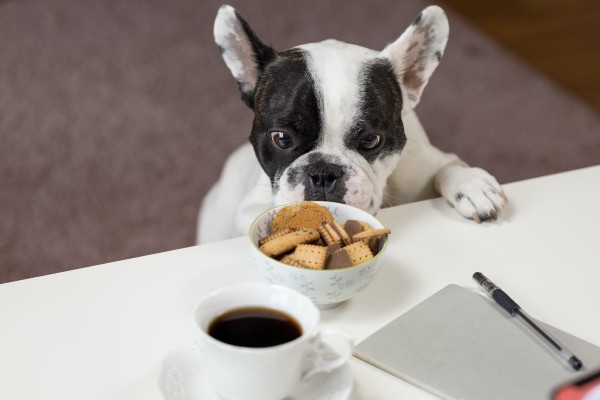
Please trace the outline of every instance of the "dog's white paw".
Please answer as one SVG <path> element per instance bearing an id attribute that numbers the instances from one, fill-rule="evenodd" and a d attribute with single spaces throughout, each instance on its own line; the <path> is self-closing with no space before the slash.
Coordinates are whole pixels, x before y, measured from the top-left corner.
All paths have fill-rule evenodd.
<path id="1" fill-rule="evenodd" d="M 496 220 L 507 201 L 507 198 L 503 191 L 501 186 L 493 176 L 483 169 L 455 165 L 445 167 L 438 175 L 437 182 L 440 192 L 443 196 L 462 216 L 473 219 L 477 223 L 488 220 Z"/>

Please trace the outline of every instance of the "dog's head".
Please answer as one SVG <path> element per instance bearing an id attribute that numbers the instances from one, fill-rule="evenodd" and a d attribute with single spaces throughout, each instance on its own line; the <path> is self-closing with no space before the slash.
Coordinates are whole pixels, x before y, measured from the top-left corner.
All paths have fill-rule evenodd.
<path id="1" fill-rule="evenodd" d="M 215 40 L 224 60 L 236 80 L 244 102 L 256 112 L 250 139 L 260 163 L 271 181 L 275 204 L 280 204 L 304 200 L 324 200 L 347 203 L 374 213 L 381 207 L 386 180 L 396 166 L 406 141 L 401 114 L 415 107 L 428 80 L 441 59 L 448 36 L 448 23 L 444 12 L 438 7 L 432 6 L 424 10 L 397 40 L 379 52 L 333 40 L 303 45 L 279 52 L 264 44 L 251 29 L 247 22 L 229 5 L 219 9 L 214 28 Z"/>

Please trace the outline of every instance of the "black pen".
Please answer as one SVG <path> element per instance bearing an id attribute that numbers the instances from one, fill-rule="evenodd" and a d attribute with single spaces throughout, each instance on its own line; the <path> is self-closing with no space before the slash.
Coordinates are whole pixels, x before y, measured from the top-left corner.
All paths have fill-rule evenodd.
<path id="1" fill-rule="evenodd" d="M 477 272 L 473 274 L 473 278 L 493 300 L 525 327 L 527 331 L 537 338 L 538 340 L 562 361 L 566 363 L 572 370 L 579 371 L 583 366 L 582 361 L 566 348 L 556 339 L 534 322 L 529 315 L 524 312 L 522 308 L 503 291 L 481 273 Z"/>

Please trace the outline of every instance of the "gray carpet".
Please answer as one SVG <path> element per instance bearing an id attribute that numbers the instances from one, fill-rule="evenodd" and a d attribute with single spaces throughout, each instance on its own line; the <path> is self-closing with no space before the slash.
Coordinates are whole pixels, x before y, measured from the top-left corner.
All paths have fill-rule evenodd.
<path id="1" fill-rule="evenodd" d="M 0 283 L 193 245 L 197 210 L 203 195 L 217 177 L 226 155 L 247 139 L 253 114 L 239 100 L 237 89 L 212 42 L 212 22 L 220 3 L 212 0 L 122 0 L 25 0 L 0 2 Z M 442 149 L 459 153 L 468 163 L 486 168 L 504 183 L 600 163 L 600 118 L 577 99 L 564 92 L 493 43 L 456 14 L 448 10 L 451 30 L 448 48 L 417 109 L 434 143 Z M 309 1 L 230 2 L 242 13 L 264 40 L 281 49 L 330 37 L 378 49 L 395 39 L 427 3 L 421 0 Z"/>

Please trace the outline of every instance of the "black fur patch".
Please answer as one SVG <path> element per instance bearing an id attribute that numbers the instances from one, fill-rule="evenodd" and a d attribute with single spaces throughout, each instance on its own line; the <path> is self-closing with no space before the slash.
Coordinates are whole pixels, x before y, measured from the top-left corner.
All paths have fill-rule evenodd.
<path id="1" fill-rule="evenodd" d="M 278 54 L 277 58 L 266 66 L 257 83 L 254 100 L 255 116 L 250 140 L 263 169 L 270 178 L 273 190 L 277 190 L 280 177 L 297 158 L 313 150 L 319 141 L 322 130 L 322 116 L 315 85 L 309 72 L 304 50 L 292 49 Z M 361 86 L 359 115 L 349 132 L 343 133 L 346 146 L 357 150 L 370 163 L 401 151 L 406 142 L 401 116 L 402 108 L 402 93 L 390 61 L 376 60 L 364 64 L 363 69 L 359 77 Z M 316 153 L 310 155 L 307 165 L 287 170 L 288 187 L 295 187 L 302 182 L 305 188 L 305 199 L 342 202 L 346 192 L 346 182 L 349 178 L 336 156 Z M 278 148 L 271 140 L 271 132 L 285 132 L 291 138 L 294 145 L 285 149 Z M 365 135 L 380 135 L 381 141 L 372 149 L 361 149 L 360 144 Z"/>
<path id="2" fill-rule="evenodd" d="M 376 159 L 399 153 L 407 142 L 401 117 L 402 109 L 402 93 L 392 66 L 390 62 L 385 60 L 376 60 L 365 65 L 361 74 L 362 96 L 360 108 L 360 114 L 351 131 L 346 137 L 345 142 L 348 147 L 357 149 L 369 163 L 373 163 Z M 375 148 L 367 150 L 360 148 L 360 142 L 364 135 L 373 135 L 381 135 L 381 141 Z"/>
<path id="3" fill-rule="evenodd" d="M 309 73 L 303 51 L 298 49 L 292 49 L 279 54 L 275 61 L 266 66 L 265 72 L 258 78 L 254 106 L 255 116 L 250 140 L 265 172 L 270 177 L 272 184 L 295 159 L 313 149 L 315 146 L 321 130 L 321 118 L 314 83 Z M 275 131 L 283 132 L 291 136 L 293 144 L 289 149 L 279 149 L 273 144 L 270 138 L 270 134 Z"/>

